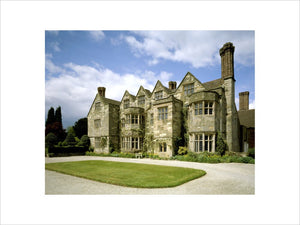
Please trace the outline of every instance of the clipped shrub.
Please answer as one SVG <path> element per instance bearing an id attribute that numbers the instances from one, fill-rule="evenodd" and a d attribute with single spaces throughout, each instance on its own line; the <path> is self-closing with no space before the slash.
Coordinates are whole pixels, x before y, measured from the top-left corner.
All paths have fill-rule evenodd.
<path id="1" fill-rule="evenodd" d="M 216 152 L 222 156 L 224 155 L 226 150 L 227 150 L 227 145 L 224 140 L 220 132 L 218 132 L 217 135 L 216 148 Z"/>
<path id="2" fill-rule="evenodd" d="M 250 157 L 253 157 L 251 158 L 255 159 L 255 148 L 249 148 L 248 151 L 247 155 Z"/>
<path id="3" fill-rule="evenodd" d="M 186 155 L 188 152 L 187 147 L 179 146 L 178 153 L 178 155 Z"/>
<path id="4" fill-rule="evenodd" d="M 80 146 L 89 147 L 90 143 L 90 140 L 88 136 L 87 135 L 83 135 L 80 140 L 78 144 L 78 146 Z"/>
<path id="5" fill-rule="evenodd" d="M 56 144 L 57 144 L 58 139 L 57 138 L 55 134 L 51 132 L 50 133 L 49 132 L 45 138 L 45 143 L 46 147 L 52 147 Z"/>
<path id="6" fill-rule="evenodd" d="M 67 136 L 63 143 L 63 146 L 75 146 L 77 144 L 74 133 L 72 132 L 68 132 Z"/>

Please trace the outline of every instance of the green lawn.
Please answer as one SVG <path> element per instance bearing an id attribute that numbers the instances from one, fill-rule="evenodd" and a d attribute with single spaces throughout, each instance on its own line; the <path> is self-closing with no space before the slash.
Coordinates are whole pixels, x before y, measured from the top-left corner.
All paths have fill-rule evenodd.
<path id="1" fill-rule="evenodd" d="M 45 169 L 55 171 L 75 176 L 89 179 L 106 183 L 130 187 L 149 188 L 174 187 L 189 181 L 201 177 L 207 173 L 204 171 L 195 169 L 178 167 L 163 166 L 143 164 L 131 163 L 115 162 L 96 160 L 91 160 L 87 161 L 66 162 L 54 163 L 49 163 L 45 165 Z"/>

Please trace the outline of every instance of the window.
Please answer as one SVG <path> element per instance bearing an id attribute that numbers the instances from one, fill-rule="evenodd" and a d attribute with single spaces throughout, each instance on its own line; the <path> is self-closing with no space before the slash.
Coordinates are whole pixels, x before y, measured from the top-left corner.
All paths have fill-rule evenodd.
<path id="1" fill-rule="evenodd" d="M 125 119 L 123 119 L 125 118 L 121 119 L 121 127 L 125 127 Z"/>
<path id="2" fill-rule="evenodd" d="M 201 115 L 202 113 L 202 102 L 200 103 L 195 103 L 195 115 Z"/>
<path id="3" fill-rule="evenodd" d="M 95 109 L 96 111 L 100 110 L 101 106 L 101 102 L 96 102 L 95 105 Z"/>
<path id="4" fill-rule="evenodd" d="M 153 125 L 153 118 L 154 120 L 153 112 L 150 116 L 150 125 Z"/>
<path id="5" fill-rule="evenodd" d="M 164 98 L 163 97 L 163 91 L 157 91 L 159 92 L 155 92 L 155 98 L 156 100 Z"/>
<path id="6" fill-rule="evenodd" d="M 185 95 L 189 95 L 193 93 L 194 93 L 194 83 L 190 83 L 192 84 L 188 84 L 184 86 L 184 91 Z"/>
<path id="7" fill-rule="evenodd" d="M 194 146 L 194 150 L 195 152 L 199 152 L 203 151 L 203 135 L 201 134 L 197 134 L 195 135 Z"/>
<path id="8" fill-rule="evenodd" d="M 212 135 L 205 135 L 205 146 L 204 150 L 210 152 L 212 152 Z"/>
<path id="9" fill-rule="evenodd" d="M 168 107 L 164 107 L 162 108 L 158 108 L 158 120 L 167 120 L 168 118 Z"/>
<path id="10" fill-rule="evenodd" d="M 127 114 L 126 117 L 125 123 L 128 124 L 130 124 L 130 119 L 131 115 L 129 114 Z"/>
<path id="11" fill-rule="evenodd" d="M 202 115 L 204 111 L 205 116 L 206 115 L 212 115 L 213 113 L 213 102 L 202 101 L 204 102 L 195 103 L 195 115 Z"/>
<path id="12" fill-rule="evenodd" d="M 131 124 L 138 124 L 138 115 L 133 115 L 135 114 L 131 115 Z"/>
<path id="13" fill-rule="evenodd" d="M 144 119 L 145 121 L 144 116 L 145 115 L 139 115 L 139 124 L 144 124 L 145 123 Z"/>
<path id="14" fill-rule="evenodd" d="M 137 137 L 133 137 L 132 140 L 132 149 L 138 149 L 138 138 Z"/>
<path id="15" fill-rule="evenodd" d="M 129 108 L 129 99 L 125 99 L 127 100 L 124 100 L 124 109 Z"/>
<path id="16" fill-rule="evenodd" d="M 167 147 L 166 143 L 160 143 L 159 146 L 159 151 L 162 152 L 166 152 L 167 148 Z"/>
<path id="17" fill-rule="evenodd" d="M 144 105 L 145 103 L 145 96 L 139 96 L 138 99 L 138 105 Z"/>
<path id="18" fill-rule="evenodd" d="M 101 124 L 101 120 L 100 119 L 96 119 L 95 121 L 94 119 L 94 126 L 95 128 L 99 128 Z"/>
<path id="19" fill-rule="evenodd" d="M 204 110 L 205 114 L 207 114 L 212 115 L 213 113 L 213 102 L 205 102 L 205 106 Z"/>

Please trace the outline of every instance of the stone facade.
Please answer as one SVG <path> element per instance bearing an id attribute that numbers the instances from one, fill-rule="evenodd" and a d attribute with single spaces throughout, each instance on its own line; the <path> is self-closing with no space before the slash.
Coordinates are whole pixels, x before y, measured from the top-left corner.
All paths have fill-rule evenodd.
<path id="1" fill-rule="evenodd" d="M 230 151 L 240 151 L 240 125 L 239 118 L 235 103 L 234 53 L 234 47 L 232 43 L 227 43 L 220 49 L 221 63 L 221 75 L 220 79 L 202 83 L 192 74 L 189 71 L 178 86 L 176 82 L 170 80 L 168 89 L 158 80 L 152 92 L 140 86 L 137 95 L 132 95 L 126 90 L 121 101 L 121 102 L 105 98 L 105 88 L 100 87 L 88 114 L 88 135 L 96 152 L 107 152 L 115 150 L 119 150 L 123 152 L 137 152 L 146 151 L 164 157 L 169 157 L 175 154 L 178 149 L 179 145 L 186 145 L 190 151 L 199 152 L 206 151 L 211 152 L 215 152 L 216 148 L 216 136 L 218 131 L 226 141 Z"/>

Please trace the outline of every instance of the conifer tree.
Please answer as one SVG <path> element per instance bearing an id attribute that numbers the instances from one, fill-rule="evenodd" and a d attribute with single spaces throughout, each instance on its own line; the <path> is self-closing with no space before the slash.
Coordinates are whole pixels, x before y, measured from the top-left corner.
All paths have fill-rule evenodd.
<path id="1" fill-rule="evenodd" d="M 52 107 L 51 107 L 48 112 L 46 123 L 46 126 L 55 122 L 54 108 Z"/>
<path id="2" fill-rule="evenodd" d="M 62 122 L 61 107 L 60 106 L 56 109 L 55 114 L 55 122 L 63 123 Z"/>

